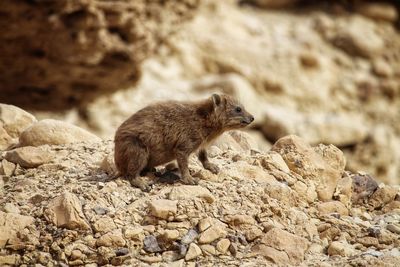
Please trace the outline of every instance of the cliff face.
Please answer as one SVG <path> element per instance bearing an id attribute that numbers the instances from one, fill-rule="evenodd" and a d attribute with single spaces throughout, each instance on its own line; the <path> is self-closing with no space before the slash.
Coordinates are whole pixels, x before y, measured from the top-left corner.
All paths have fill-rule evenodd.
<path id="1" fill-rule="evenodd" d="M 134 85 L 140 77 L 140 64 L 145 58 L 154 53 L 156 47 L 185 20 L 191 16 L 199 5 L 198 0 L 167 1 L 129 1 L 68 0 L 52 1 L 43 0 L 31 1 L 7 1 L 0 2 L 0 26 L 2 30 L 0 41 L 1 60 L 0 67 L 0 101 L 37 109 L 65 109 L 85 103 L 102 94 L 111 92 Z"/>

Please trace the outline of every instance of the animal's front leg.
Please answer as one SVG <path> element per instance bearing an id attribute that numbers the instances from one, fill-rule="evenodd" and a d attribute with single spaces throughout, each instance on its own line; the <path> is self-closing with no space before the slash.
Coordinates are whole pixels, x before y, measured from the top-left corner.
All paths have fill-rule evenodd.
<path id="1" fill-rule="evenodd" d="M 205 149 L 201 149 L 199 152 L 198 157 L 202 164 L 204 168 L 210 171 L 215 174 L 217 174 L 219 171 L 219 169 L 217 165 L 210 162 L 208 159 L 207 153 Z"/>
<path id="2" fill-rule="evenodd" d="M 191 176 L 189 171 L 188 164 L 188 159 L 189 155 L 183 154 L 178 154 L 177 157 L 177 161 L 181 174 L 182 178 L 181 176 L 182 181 L 186 184 L 194 185 L 198 184 L 198 179 L 195 178 Z"/>

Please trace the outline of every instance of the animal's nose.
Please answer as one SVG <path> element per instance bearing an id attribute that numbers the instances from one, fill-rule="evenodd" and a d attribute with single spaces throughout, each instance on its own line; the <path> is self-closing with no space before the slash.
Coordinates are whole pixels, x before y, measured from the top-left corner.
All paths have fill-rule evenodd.
<path id="1" fill-rule="evenodd" d="M 250 118 L 250 122 L 253 122 L 254 121 L 254 117 L 252 116 L 250 116 L 249 120 Z"/>

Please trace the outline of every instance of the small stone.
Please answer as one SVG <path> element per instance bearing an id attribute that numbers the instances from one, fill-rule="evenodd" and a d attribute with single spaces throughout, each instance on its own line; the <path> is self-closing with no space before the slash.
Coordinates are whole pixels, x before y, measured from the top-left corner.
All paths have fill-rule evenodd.
<path id="1" fill-rule="evenodd" d="M 140 257 L 140 260 L 151 264 L 152 263 L 157 263 L 162 261 L 162 256 L 160 255 L 153 256 L 149 256 L 145 255 L 145 256 Z"/>
<path id="2" fill-rule="evenodd" d="M 368 247 L 372 246 L 377 247 L 377 246 L 379 243 L 378 239 L 374 237 L 366 236 L 365 237 L 359 238 L 358 237 L 357 242 L 367 247 Z"/>
<path id="3" fill-rule="evenodd" d="M 182 236 L 181 243 L 189 245 L 187 244 L 189 244 L 193 242 L 194 242 L 194 241 L 198 236 L 198 235 L 197 231 L 193 229 L 189 229 L 189 230 L 183 237 Z"/>
<path id="4" fill-rule="evenodd" d="M 155 236 L 151 235 L 145 237 L 143 242 L 144 246 L 144 250 L 151 253 L 158 252 L 162 251 Z"/>
<path id="5" fill-rule="evenodd" d="M 396 234 L 400 235 L 400 225 L 392 224 L 388 224 L 386 228 L 391 232 Z"/>
<path id="6" fill-rule="evenodd" d="M 305 252 L 307 250 L 309 242 L 304 238 L 290 233 L 286 231 L 282 230 L 278 228 L 273 228 L 265 234 L 261 240 L 261 243 L 265 245 L 274 249 L 274 251 L 268 248 L 262 247 L 263 250 L 272 251 L 277 254 L 279 250 L 279 257 L 281 260 L 283 256 L 280 252 L 284 252 L 289 258 L 289 262 L 294 265 L 297 265 L 303 261 Z"/>
<path id="7" fill-rule="evenodd" d="M 328 255 L 332 256 L 337 255 L 345 257 L 347 257 L 351 256 L 355 254 L 355 250 L 354 249 L 351 245 L 344 242 L 338 241 L 334 241 L 329 245 L 328 250 Z"/>
<path id="8" fill-rule="evenodd" d="M 129 249 L 127 248 L 118 248 L 115 252 L 116 256 L 123 256 L 129 254 Z"/>
<path id="9" fill-rule="evenodd" d="M 368 203 L 375 209 L 383 207 L 386 204 L 394 200 L 398 191 L 399 190 L 394 187 L 390 186 L 386 186 L 379 188 L 374 192 L 370 198 Z"/>
<path id="10" fill-rule="evenodd" d="M 121 247 L 125 246 L 126 242 L 123 238 L 122 233 L 123 232 L 119 229 L 117 229 L 115 230 L 107 233 L 102 236 L 98 239 L 97 238 L 96 244 L 99 248 L 99 246 L 112 247 Z"/>
<path id="11" fill-rule="evenodd" d="M 108 209 L 103 207 L 96 206 L 96 207 L 93 208 L 93 209 L 97 215 L 104 215 L 108 213 Z"/>
<path id="12" fill-rule="evenodd" d="M 5 156 L 5 158 L 9 161 L 19 165 L 25 168 L 34 168 L 46 163 L 50 162 L 53 156 L 52 156 L 50 152 L 47 151 L 40 148 L 29 146 L 25 147 L 23 147 L 17 148 L 7 152 Z"/>
<path id="13" fill-rule="evenodd" d="M 276 264 L 280 265 L 284 265 L 289 263 L 290 261 L 288 256 L 285 252 L 266 245 L 264 244 L 258 244 L 254 246 L 253 245 L 252 251 L 263 256 L 270 261 L 271 261 Z"/>
<path id="14" fill-rule="evenodd" d="M 73 260 L 82 259 L 84 255 L 80 250 L 73 250 L 71 253 L 70 259 Z"/>
<path id="15" fill-rule="evenodd" d="M 250 216 L 246 215 L 234 215 L 230 216 L 227 216 L 227 219 L 230 225 L 233 226 L 238 226 L 244 224 L 248 224 L 252 225 L 256 224 L 256 222 L 254 218 Z"/>
<path id="16" fill-rule="evenodd" d="M 108 217 L 103 217 L 105 218 L 101 218 L 94 223 L 93 226 L 93 227 L 96 232 L 105 233 L 106 233 L 113 230 L 117 228 L 112 218 Z"/>
<path id="17" fill-rule="evenodd" d="M 5 266 L 9 265 L 13 266 L 17 266 L 20 261 L 21 256 L 17 254 L 12 254 L 14 255 L 0 255 L 0 266 Z"/>
<path id="18" fill-rule="evenodd" d="M 61 121 L 50 119 L 46 119 L 35 123 L 30 127 L 21 133 L 19 140 L 19 146 L 39 146 L 47 144 L 52 145 L 58 145 L 79 142 L 87 141 L 92 142 L 98 142 L 102 140 L 93 134 L 81 128 L 71 124 Z"/>
<path id="19" fill-rule="evenodd" d="M 211 226 L 206 230 L 200 234 L 199 239 L 199 243 L 202 244 L 210 243 L 222 237 L 225 237 L 227 233 L 225 228 L 226 228 L 222 223 L 218 223 Z"/>
<path id="20" fill-rule="evenodd" d="M 4 158 L 1 162 L 0 173 L 6 176 L 11 176 L 13 175 L 16 168 L 16 165 L 14 163 L 10 162 L 5 159 Z"/>
<path id="21" fill-rule="evenodd" d="M 217 251 L 216 253 L 216 248 L 213 246 L 209 244 L 203 244 L 205 245 L 201 245 L 200 247 L 204 254 L 215 255 L 216 255 Z"/>
<path id="22" fill-rule="evenodd" d="M 165 240 L 172 241 L 178 239 L 179 237 L 179 231 L 177 230 L 167 230 L 169 229 L 165 230 L 163 234 L 160 236 Z"/>
<path id="23" fill-rule="evenodd" d="M 174 251 L 166 251 L 162 253 L 162 257 L 164 262 L 173 262 L 179 259 L 180 257 L 181 259 L 181 255 L 178 252 Z"/>
<path id="24" fill-rule="evenodd" d="M 326 202 L 318 204 L 317 208 L 320 213 L 320 215 L 325 215 L 335 213 L 337 213 L 343 216 L 347 216 L 349 215 L 349 211 L 348 210 L 344 205 L 344 204 L 339 201 L 329 201 L 331 202 Z"/>
<path id="25" fill-rule="evenodd" d="M 171 216 L 175 215 L 177 212 L 177 201 L 168 200 L 164 199 L 157 199 L 159 200 L 154 200 L 149 204 L 150 212 L 153 216 L 163 219 L 167 219 Z"/>
<path id="26" fill-rule="evenodd" d="M 174 186 L 168 196 L 170 200 L 177 200 L 192 199 L 199 198 L 203 199 L 209 203 L 213 203 L 215 199 L 214 198 L 214 197 L 208 189 L 198 185 L 183 185 L 175 187 Z"/>
<path id="27" fill-rule="evenodd" d="M 201 219 L 198 224 L 199 231 L 202 232 L 209 228 L 213 223 L 213 219 L 208 217 L 208 218 Z"/>
<path id="28" fill-rule="evenodd" d="M 361 203 L 371 195 L 375 192 L 374 191 L 378 188 L 378 185 L 376 181 L 369 175 L 356 174 L 352 176 L 353 184 L 352 203 L 356 204 Z"/>
<path id="29" fill-rule="evenodd" d="M 373 61 L 373 72 L 378 76 L 387 78 L 393 75 L 393 71 L 390 65 L 385 61 L 381 59 L 379 59 Z"/>
<path id="30" fill-rule="evenodd" d="M 253 241 L 259 237 L 263 235 L 263 231 L 256 227 L 251 227 L 251 228 L 245 231 L 245 234 L 246 240 L 250 242 Z"/>
<path id="31" fill-rule="evenodd" d="M 191 243 L 185 257 L 185 260 L 188 261 L 192 260 L 196 258 L 202 254 L 202 252 L 200 248 L 195 243 Z"/>
<path id="32" fill-rule="evenodd" d="M 4 211 L 8 213 L 12 213 L 19 214 L 20 212 L 19 208 L 13 204 L 11 203 L 6 203 L 4 207 Z"/>
<path id="33" fill-rule="evenodd" d="M 82 210 L 82 207 L 80 201 L 77 196 L 69 192 L 65 191 L 62 195 L 51 200 L 48 206 L 45 211 L 45 216 L 48 221 L 54 224 L 58 227 L 64 227 L 71 230 L 76 229 L 90 229 L 90 227 L 86 220 L 85 216 Z"/>
<path id="34" fill-rule="evenodd" d="M 134 227 L 130 226 L 124 229 L 124 234 L 125 238 L 132 240 L 139 240 L 144 239 L 144 231 L 142 227 Z"/>
<path id="35" fill-rule="evenodd" d="M 225 237 L 225 239 L 221 239 L 217 244 L 216 247 L 219 252 L 223 254 L 226 254 L 231 243 L 228 238 L 227 240 Z"/>
<path id="36" fill-rule="evenodd" d="M 9 240 L 14 239 L 17 237 L 17 233 L 24 229 L 26 226 L 31 225 L 34 223 L 34 218 L 30 216 L 25 216 L 13 213 L 7 213 L 0 211 L 0 248 L 4 248 L 4 247 Z"/>

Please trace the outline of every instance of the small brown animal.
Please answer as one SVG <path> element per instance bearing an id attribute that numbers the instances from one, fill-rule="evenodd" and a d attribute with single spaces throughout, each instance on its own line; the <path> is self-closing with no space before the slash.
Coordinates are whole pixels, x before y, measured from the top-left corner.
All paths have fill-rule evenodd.
<path id="1" fill-rule="evenodd" d="M 121 175 L 127 177 L 133 185 L 139 187 L 143 190 L 148 190 L 147 185 L 137 176 L 157 166 L 164 164 L 176 159 L 181 173 L 181 180 L 187 184 L 196 184 L 197 180 L 190 175 L 188 165 L 188 157 L 199 149 L 198 156 L 204 168 L 218 174 L 219 168 L 209 161 L 205 147 L 225 131 L 244 127 L 250 124 L 255 118 L 248 113 L 240 103 L 228 95 L 213 94 L 210 98 L 196 102 L 186 102 L 170 101 L 157 103 L 143 108 L 126 120 L 117 130 L 115 137 L 115 164 Z"/>

